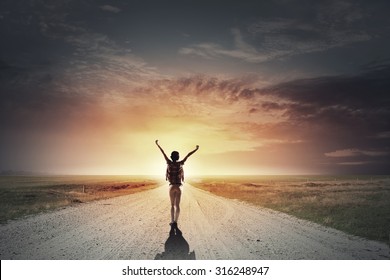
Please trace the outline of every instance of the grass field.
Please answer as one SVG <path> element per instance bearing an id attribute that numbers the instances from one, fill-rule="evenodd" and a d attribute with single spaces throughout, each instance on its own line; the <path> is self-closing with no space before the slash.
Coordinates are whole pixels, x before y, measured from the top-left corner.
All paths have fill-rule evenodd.
<path id="1" fill-rule="evenodd" d="M 334 177 L 316 176 L 312 177 L 298 176 L 275 176 L 225 177 L 210 177 L 191 180 L 191 184 L 197 187 L 228 198 L 242 200 L 260 206 L 283 212 L 308 220 L 341 230 L 348 233 L 379 241 L 390 242 L 390 176 L 360 177 Z"/>
<path id="2" fill-rule="evenodd" d="M 10 220 L 19 218 L 27 215 L 39 213 L 39 212 L 52 210 L 71 205 L 133 193 L 157 187 L 160 182 L 157 180 L 149 177 L 131 176 L 47 176 L 43 177 L 31 176 L 0 176 L 0 223 L 5 223 Z"/>

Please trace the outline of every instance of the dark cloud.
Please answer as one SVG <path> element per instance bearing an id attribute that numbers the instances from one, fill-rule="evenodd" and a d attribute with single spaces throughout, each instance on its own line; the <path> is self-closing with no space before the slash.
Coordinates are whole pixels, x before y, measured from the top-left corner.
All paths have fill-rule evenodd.
<path id="1" fill-rule="evenodd" d="M 282 55 L 290 55 L 308 52 L 320 51 L 331 48 L 337 47 L 355 42 L 370 40 L 376 30 L 371 30 L 367 27 L 372 15 L 368 12 L 355 1 L 325 1 L 314 3 L 308 1 L 305 9 L 298 8 L 297 5 L 305 5 L 302 1 L 291 1 L 283 4 L 291 7 L 291 11 L 287 16 L 261 19 L 249 26 L 249 32 L 261 38 L 261 48 L 272 50 L 276 53 L 278 52 Z"/>
<path id="2" fill-rule="evenodd" d="M 270 1 L 268 5 L 258 4 L 257 14 L 251 18 L 251 22 L 231 29 L 233 47 L 228 48 L 214 41 L 203 42 L 190 45 L 179 50 L 180 54 L 198 56 L 208 59 L 223 58 L 231 58 L 238 59 L 253 63 L 262 63 L 267 61 L 316 52 L 320 52 L 357 43 L 369 41 L 379 36 L 386 36 L 380 27 L 384 24 L 388 26 L 388 21 L 383 16 L 380 20 L 372 14 L 375 4 L 369 5 L 360 1 L 338 1 L 330 0 L 321 2 L 305 1 Z"/>
<path id="3" fill-rule="evenodd" d="M 274 102 L 263 102 L 261 105 L 261 109 L 268 112 L 269 111 L 279 110 L 283 110 L 286 109 L 286 106 L 287 105 Z"/>
<path id="4" fill-rule="evenodd" d="M 378 172 L 383 172 L 390 165 L 389 156 L 389 146 L 386 138 L 378 138 L 377 135 L 386 135 L 390 129 L 390 97 L 388 93 L 390 86 L 390 65 L 382 66 L 355 76 L 322 77 L 313 79 L 297 80 L 262 89 L 261 94 L 280 98 L 283 105 L 269 104 L 265 103 L 265 110 L 276 110 L 285 109 L 284 115 L 288 120 L 288 125 L 290 132 L 286 135 L 292 135 L 292 131 L 299 131 L 295 136 L 312 143 L 308 145 L 317 145 L 318 152 L 328 156 L 338 150 L 352 150 L 367 151 L 355 154 L 356 162 L 363 162 L 367 164 L 343 164 L 342 170 L 360 170 L 366 168 L 369 163 L 376 166 Z M 346 160 L 334 157 L 331 161 L 340 164 Z M 370 156 L 370 162 L 365 158 Z"/>
<path id="5" fill-rule="evenodd" d="M 304 121 L 322 121 L 335 124 L 342 123 L 349 126 L 366 127 L 374 127 L 382 131 L 389 131 L 390 98 L 388 92 L 390 85 L 390 66 L 383 67 L 376 69 L 354 76 L 346 76 L 324 77 L 312 79 L 297 80 L 262 89 L 261 94 L 277 96 L 291 103 L 290 107 L 286 114 L 291 120 Z"/>
<path id="6" fill-rule="evenodd" d="M 99 7 L 104 11 L 115 13 L 119 13 L 121 10 L 121 9 L 115 6 L 109 5 L 103 5 Z"/>

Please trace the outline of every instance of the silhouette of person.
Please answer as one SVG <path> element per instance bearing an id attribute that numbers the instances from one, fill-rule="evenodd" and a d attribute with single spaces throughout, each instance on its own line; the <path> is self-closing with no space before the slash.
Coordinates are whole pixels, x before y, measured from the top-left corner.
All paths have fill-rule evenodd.
<path id="1" fill-rule="evenodd" d="M 166 179 L 169 183 L 170 186 L 169 193 L 171 205 L 171 221 L 170 225 L 172 230 L 178 230 L 177 223 L 180 213 L 180 207 L 181 191 L 180 187 L 182 186 L 182 182 L 184 182 L 184 175 L 183 166 L 189 156 L 196 152 L 200 148 L 197 144 L 195 149 L 189 153 L 187 155 L 183 160 L 179 161 L 179 154 L 176 150 L 171 153 L 171 159 L 168 158 L 164 151 L 158 143 L 158 140 L 154 141 L 162 153 L 166 161 L 167 165 L 166 175 Z"/>
<path id="2" fill-rule="evenodd" d="M 181 231 L 177 229 L 175 234 L 171 228 L 169 236 L 164 245 L 164 252 L 157 254 L 154 259 L 157 260 L 196 260 L 195 251 L 190 252 L 190 247 L 188 243 L 183 236 Z"/>

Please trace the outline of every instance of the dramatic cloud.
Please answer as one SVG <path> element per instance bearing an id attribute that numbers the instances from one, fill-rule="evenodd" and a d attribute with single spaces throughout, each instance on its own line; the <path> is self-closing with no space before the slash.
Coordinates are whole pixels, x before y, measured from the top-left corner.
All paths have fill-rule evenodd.
<path id="1" fill-rule="evenodd" d="M 264 88 L 258 87 L 254 78 L 226 78 L 201 75 L 182 77 L 167 77 L 163 79 L 143 80 L 143 84 L 135 84 L 127 89 L 121 86 L 123 76 L 112 76 L 111 90 L 100 83 L 102 90 L 112 94 L 106 94 L 95 87 L 95 91 L 89 95 L 88 80 L 74 86 L 74 91 L 68 89 L 60 94 L 58 84 L 49 80 L 44 82 L 47 91 L 37 91 L 30 98 L 27 91 L 3 96 L 2 119 L 8 119 L 2 128 L 20 125 L 39 128 L 47 133 L 59 127 L 66 128 L 66 133 L 77 133 L 84 138 L 96 137 L 122 144 L 127 130 L 131 129 L 133 141 L 147 141 L 155 134 L 172 142 L 175 137 L 190 145 L 184 138 L 189 136 L 202 135 L 203 152 L 214 155 L 216 159 L 224 160 L 223 153 L 230 153 L 249 165 L 254 164 L 276 170 L 278 166 L 294 166 L 298 170 L 337 172 L 335 166 L 343 166 L 345 172 L 354 167 L 375 165 L 377 170 L 384 170 L 388 167 L 389 149 L 386 136 L 390 130 L 390 100 L 382 86 L 390 86 L 389 69 L 381 67 L 356 76 L 340 76 L 291 81 Z M 2 64 L 5 73 L 12 73 L 10 66 Z M 345 161 L 344 157 L 356 157 L 356 161 Z M 261 157 L 256 162 L 248 157 Z M 97 130 L 91 128 L 98 123 Z M 85 146 L 75 139 L 78 145 Z M 369 157 L 369 161 L 361 159 Z"/>
<path id="2" fill-rule="evenodd" d="M 228 57 L 245 60 L 245 61 L 254 63 L 261 62 L 265 61 L 281 54 L 280 52 L 271 54 L 262 53 L 258 51 L 252 46 L 245 42 L 239 29 L 235 28 L 232 31 L 234 41 L 235 49 L 226 49 L 220 45 L 213 43 L 204 43 L 196 44 L 180 49 L 178 53 L 185 55 L 195 55 L 200 56 L 207 59 L 211 59 L 217 57 Z"/>
<path id="3" fill-rule="evenodd" d="M 351 44 L 370 40 L 376 32 L 368 28 L 366 22 L 370 19 L 371 15 L 363 10 L 359 5 L 354 2 L 346 1 L 329 1 L 326 5 L 322 3 L 313 3 L 312 1 L 307 3 L 309 14 L 303 15 L 299 13 L 291 15 L 287 17 L 283 16 L 272 18 L 264 17 L 248 25 L 245 29 L 233 28 L 232 31 L 234 48 L 227 48 L 212 42 L 205 42 L 192 45 L 179 50 L 179 54 L 190 55 L 196 55 L 209 59 L 219 57 L 227 57 L 240 59 L 253 63 L 259 63 L 278 58 L 287 57 L 302 54 L 322 51 Z M 294 6 L 299 5 L 306 5 L 299 2 L 293 1 L 284 4 L 290 5 L 292 12 L 296 10 Z"/>
<path id="4" fill-rule="evenodd" d="M 370 156 L 374 156 L 372 157 L 379 156 L 385 156 L 390 154 L 390 152 L 388 151 L 367 151 L 355 149 L 347 149 L 343 150 L 338 150 L 333 152 L 325 153 L 325 156 L 332 157 L 353 157 L 365 155 Z"/>

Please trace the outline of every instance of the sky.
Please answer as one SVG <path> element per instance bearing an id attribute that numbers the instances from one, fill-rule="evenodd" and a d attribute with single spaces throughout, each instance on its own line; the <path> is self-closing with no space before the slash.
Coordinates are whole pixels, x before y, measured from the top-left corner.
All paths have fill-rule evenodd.
<path id="1" fill-rule="evenodd" d="M 0 117 L 0 171 L 14 170 L 55 174 L 165 174 L 165 162 L 154 142 L 158 139 L 166 153 L 177 150 L 182 158 L 199 144 L 200 148 L 185 164 L 186 175 L 202 175 L 363 174 L 390 174 L 390 30 L 390 1 L 338 1 L 281 0 L 259 1 L 146 1 L 61 0 L 53 1 L 31 0 L 2 0 L 0 4 Z"/>

